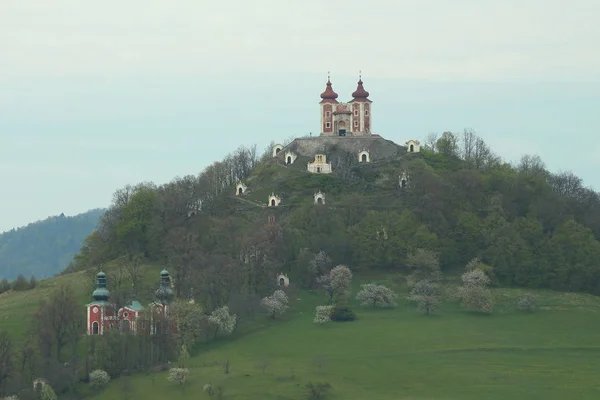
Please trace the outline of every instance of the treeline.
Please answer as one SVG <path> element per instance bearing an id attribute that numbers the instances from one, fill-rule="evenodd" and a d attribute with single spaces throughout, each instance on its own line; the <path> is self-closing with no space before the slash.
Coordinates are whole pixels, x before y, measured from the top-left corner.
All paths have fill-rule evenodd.
<path id="1" fill-rule="evenodd" d="M 95 209 L 75 216 L 67 217 L 63 215 L 52 217 L 15 229 L 0 234 L 0 279 L 13 280 L 20 275 L 27 276 L 34 276 L 38 279 L 49 277 L 61 272 L 71 261 L 73 256 L 79 252 L 84 240 L 95 228 L 104 210 L 100 209 Z"/>
<path id="2" fill-rule="evenodd" d="M 101 220 L 99 230 L 88 237 L 69 270 L 90 268 L 127 254 L 139 254 L 147 259 L 165 263 L 173 275 L 178 297 L 192 294 L 209 309 L 225 304 L 230 295 L 241 290 L 263 294 L 270 290 L 276 273 L 284 270 L 297 284 L 306 281 L 311 274 L 304 255 L 326 251 L 336 262 L 351 266 L 353 270 L 368 269 L 405 270 L 408 255 L 420 247 L 437 253 L 443 270 L 461 268 L 476 256 L 493 269 L 494 279 L 498 284 L 600 293 L 600 269 L 595 261 L 600 257 L 600 196 L 570 172 L 550 173 L 538 156 L 525 155 L 517 165 L 506 164 L 471 130 L 459 134 L 448 132 L 427 137 L 421 153 L 364 165 L 349 165 L 352 174 L 334 170 L 334 176 L 312 175 L 293 180 L 280 176 L 283 167 L 270 162 L 270 148 L 259 158 L 255 148 L 240 148 L 221 162 L 214 163 L 199 175 L 180 178 L 160 187 L 148 182 L 116 191 L 113 203 Z M 285 193 L 285 202 L 279 207 L 267 211 L 275 215 L 276 223 L 268 224 L 265 209 L 233 199 L 233 187 L 238 180 L 247 178 L 260 182 L 268 182 L 268 187 L 253 186 L 253 190 L 273 190 Z M 320 189 L 329 195 L 326 204 L 318 207 L 302 197 Z M 409 179 L 406 189 L 399 187 L 398 177 L 407 172 Z"/>

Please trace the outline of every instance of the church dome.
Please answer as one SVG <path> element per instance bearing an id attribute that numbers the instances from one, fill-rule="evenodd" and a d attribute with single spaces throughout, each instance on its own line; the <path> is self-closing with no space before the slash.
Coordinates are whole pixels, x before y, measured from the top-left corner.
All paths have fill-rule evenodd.
<path id="1" fill-rule="evenodd" d="M 161 277 L 161 281 L 160 286 L 155 293 L 157 299 L 163 304 L 167 304 L 173 297 L 174 293 L 171 287 L 170 276 L 168 272 L 164 269 L 160 272 Z"/>
<path id="2" fill-rule="evenodd" d="M 326 86 L 326 90 L 319 96 L 324 100 L 335 100 L 338 96 L 338 94 L 333 91 L 331 81 L 330 83 L 329 77 Z"/>
<path id="3" fill-rule="evenodd" d="M 96 301 L 107 301 L 110 297 L 110 292 L 107 288 L 106 281 L 106 274 L 103 272 L 99 272 L 97 275 L 97 283 L 96 288 L 92 294 L 93 299 Z"/>
<path id="4" fill-rule="evenodd" d="M 352 97 L 355 98 L 365 98 L 365 99 L 369 96 L 369 92 L 366 91 L 363 86 L 363 82 L 362 79 L 359 78 L 357 89 L 352 93 Z"/>

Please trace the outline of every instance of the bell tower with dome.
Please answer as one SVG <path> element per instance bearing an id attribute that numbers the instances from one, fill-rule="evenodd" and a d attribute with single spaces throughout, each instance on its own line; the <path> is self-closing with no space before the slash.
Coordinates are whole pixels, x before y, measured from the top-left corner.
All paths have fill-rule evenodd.
<path id="1" fill-rule="evenodd" d="M 104 272 L 98 272 L 96 279 L 96 288 L 92 294 L 93 302 L 87 304 L 87 331 L 88 335 L 102 335 L 105 329 L 107 329 L 115 318 L 114 305 L 109 302 L 110 297 L 110 293 L 107 288 L 106 275 Z"/>
<path id="2" fill-rule="evenodd" d="M 352 94 L 353 99 L 346 103 L 337 102 L 338 95 L 333 89 L 329 74 L 325 91 L 320 95 L 321 99 L 320 105 L 321 111 L 321 136 L 371 136 L 371 105 L 372 101 L 368 98 L 370 93 L 364 89 L 362 78 L 360 74 L 357 84 L 357 88 Z"/>

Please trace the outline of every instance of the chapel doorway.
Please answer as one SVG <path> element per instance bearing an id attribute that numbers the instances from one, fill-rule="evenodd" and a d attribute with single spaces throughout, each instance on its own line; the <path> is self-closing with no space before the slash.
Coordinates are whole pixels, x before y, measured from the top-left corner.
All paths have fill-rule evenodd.
<path id="1" fill-rule="evenodd" d="M 243 188 L 240 187 L 238 191 L 238 192 L 240 195 L 243 194 Z"/>
<path id="2" fill-rule="evenodd" d="M 410 146 L 410 151 L 409 149 L 410 152 L 414 152 L 414 146 L 412 143 Z"/>
<path id="3" fill-rule="evenodd" d="M 271 206 L 275 206 L 276 204 L 275 199 L 272 199 L 271 202 Z"/>
<path id="4" fill-rule="evenodd" d="M 97 322 L 93 322 L 92 327 L 92 334 L 94 335 L 98 335 L 99 333 L 99 323 Z"/>
<path id="5" fill-rule="evenodd" d="M 366 154 L 362 154 L 362 162 L 367 162 L 367 156 Z"/>

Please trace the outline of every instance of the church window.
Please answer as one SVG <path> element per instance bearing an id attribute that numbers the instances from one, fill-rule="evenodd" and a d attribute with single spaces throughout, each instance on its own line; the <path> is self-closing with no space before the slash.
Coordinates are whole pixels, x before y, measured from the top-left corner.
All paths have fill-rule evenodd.
<path id="1" fill-rule="evenodd" d="M 330 117 L 331 113 L 330 111 L 326 111 L 326 117 Z"/>
<path id="2" fill-rule="evenodd" d="M 354 116 L 358 116 L 358 110 L 354 110 Z"/>
<path id="3" fill-rule="evenodd" d="M 365 116 L 369 116 L 369 111 L 367 110 L 365 110 Z"/>
<path id="4" fill-rule="evenodd" d="M 124 313 L 123 311 L 123 317 L 126 318 L 130 315 L 129 314 L 126 310 Z"/>
<path id="5" fill-rule="evenodd" d="M 330 128 L 330 122 L 326 122 L 326 128 Z"/>
<path id="6" fill-rule="evenodd" d="M 354 127 L 358 127 L 359 125 L 357 120 L 355 120 L 354 123 Z"/>

